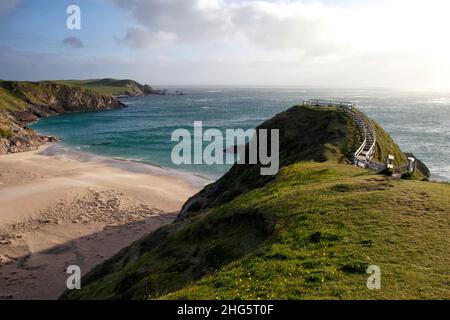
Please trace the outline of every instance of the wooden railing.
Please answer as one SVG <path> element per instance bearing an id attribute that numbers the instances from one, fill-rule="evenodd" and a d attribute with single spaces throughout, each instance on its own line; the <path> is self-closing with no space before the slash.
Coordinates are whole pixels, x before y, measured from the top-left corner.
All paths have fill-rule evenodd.
<path id="1" fill-rule="evenodd" d="M 373 143 L 367 154 L 370 159 L 373 159 L 374 157 L 376 144 L 377 142 L 375 132 L 372 126 L 373 137 Z M 371 124 L 369 125 L 373 126 Z"/>
<path id="2" fill-rule="evenodd" d="M 335 107 L 347 113 L 349 116 L 357 125 L 364 137 L 364 140 L 359 148 L 355 152 L 353 161 L 354 165 L 376 171 L 383 171 L 388 167 L 387 165 L 374 160 L 375 150 L 377 144 L 376 133 L 372 123 L 363 113 L 354 108 L 355 104 L 348 102 L 315 99 L 303 100 L 303 106 L 312 106 Z M 416 163 L 416 167 L 420 165 L 420 170 L 424 175 L 429 177 L 430 175 L 429 169 L 419 160 L 412 154 L 406 154 L 407 156 L 415 159 Z M 394 176 L 399 176 L 400 178 L 402 172 L 409 168 L 409 163 L 401 164 L 394 168 Z M 370 139 L 374 140 L 368 149 L 368 142 Z M 365 156 L 361 155 L 365 152 Z"/>
<path id="3" fill-rule="evenodd" d="M 373 159 L 375 149 L 376 145 L 376 136 L 375 131 L 372 125 L 366 117 L 361 113 L 352 107 L 353 108 L 344 108 L 343 110 L 354 120 L 361 131 L 363 135 L 364 139 L 363 143 L 361 145 L 354 154 L 354 161 L 356 162 L 363 152 L 363 151 L 367 149 L 368 145 L 367 144 L 369 140 L 370 134 L 373 140 L 372 144 L 369 149 L 366 153 L 365 162 L 369 161 Z"/>
<path id="4" fill-rule="evenodd" d="M 342 107 L 346 107 L 351 108 L 355 106 L 354 104 L 349 102 L 335 101 L 328 100 L 312 99 L 308 99 L 303 101 L 303 105 L 310 106 L 329 106 Z"/>
<path id="5" fill-rule="evenodd" d="M 355 104 L 354 103 L 348 102 L 325 100 L 317 99 L 309 99 L 303 101 L 303 105 L 308 106 L 321 106 L 336 107 L 346 112 L 356 123 L 358 127 L 361 131 L 364 137 L 364 141 L 354 154 L 354 164 L 359 166 L 362 165 L 365 167 L 370 168 L 370 165 L 374 157 L 375 150 L 376 146 L 376 134 L 372 124 L 364 115 L 355 109 L 354 110 Z M 368 150 L 367 149 L 368 145 L 367 144 L 371 135 L 373 141 Z M 361 155 L 366 149 L 367 151 L 365 157 L 361 160 Z M 380 167 L 380 163 L 374 163 L 374 167 Z"/>
<path id="6" fill-rule="evenodd" d="M 367 139 L 366 137 L 364 141 L 358 150 L 354 153 L 354 158 L 357 159 L 361 154 L 365 148 L 367 143 Z"/>

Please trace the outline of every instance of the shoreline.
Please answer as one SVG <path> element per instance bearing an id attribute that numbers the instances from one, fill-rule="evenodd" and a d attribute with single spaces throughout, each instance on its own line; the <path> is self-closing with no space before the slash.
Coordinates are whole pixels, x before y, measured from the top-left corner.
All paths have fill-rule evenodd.
<path id="1" fill-rule="evenodd" d="M 96 153 L 78 149 L 76 147 L 65 145 L 61 139 L 55 142 L 50 142 L 41 146 L 37 151 L 39 154 L 47 156 L 62 156 L 75 159 L 82 161 L 95 161 L 103 163 L 110 166 L 132 172 L 152 175 L 165 176 L 182 179 L 190 183 L 196 187 L 201 188 L 217 180 L 213 177 L 209 177 L 198 173 L 174 169 L 147 162 L 111 156 L 102 155 Z"/>
<path id="2" fill-rule="evenodd" d="M 55 299 L 66 289 L 66 268 L 70 265 L 79 265 L 83 275 L 102 262 L 143 236 L 173 221 L 184 202 L 210 181 L 200 177 L 182 172 L 127 160 L 118 160 L 67 148 L 57 143 L 42 146 L 36 151 L 0 155 L 0 299 Z"/>

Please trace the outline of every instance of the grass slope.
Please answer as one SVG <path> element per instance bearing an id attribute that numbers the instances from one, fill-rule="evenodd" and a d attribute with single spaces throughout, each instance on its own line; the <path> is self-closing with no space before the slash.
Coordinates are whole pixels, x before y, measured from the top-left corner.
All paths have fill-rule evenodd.
<path id="1" fill-rule="evenodd" d="M 90 80 L 64 80 L 52 81 L 53 83 L 57 83 L 73 87 L 85 88 L 93 90 L 102 94 L 113 95 L 117 96 L 122 95 L 143 95 L 142 85 L 132 80 L 100 79 L 92 79 Z"/>
<path id="2" fill-rule="evenodd" d="M 77 112 L 96 111 L 115 108 L 120 108 L 125 107 L 121 102 L 110 95 L 101 94 L 93 90 L 86 88 L 71 87 L 57 83 L 45 82 L 0 81 L 0 154 L 36 150 L 36 148 L 46 142 L 51 138 L 40 135 L 25 127 L 26 124 L 37 120 L 43 117 L 47 117 L 67 112 Z"/>
<path id="3" fill-rule="evenodd" d="M 223 266 L 206 277 L 183 285 L 177 290 L 156 295 L 154 290 L 147 290 L 147 298 L 178 299 L 401 299 L 450 299 L 450 254 L 450 204 L 447 199 L 450 195 L 450 185 L 398 180 L 394 181 L 356 168 L 328 163 L 322 164 L 300 163 L 285 168 L 276 181 L 264 188 L 253 191 L 210 213 L 208 219 L 226 214 L 238 217 L 239 213 L 253 210 L 272 216 L 275 221 L 275 233 L 248 255 Z M 382 291 L 371 291 L 366 288 L 366 268 L 373 264 L 379 266 L 382 272 Z"/>
<path id="4" fill-rule="evenodd" d="M 254 168 L 250 166 L 236 166 L 220 181 L 204 190 L 202 208 L 190 213 L 187 218 L 160 229 L 135 243 L 89 273 L 82 281 L 83 290 L 64 293 L 62 298 L 67 299 L 401 299 L 450 298 L 450 202 L 450 185 L 429 182 L 397 180 L 345 164 L 344 155 L 356 146 L 351 128 L 341 131 L 346 120 L 333 110 L 313 110 L 296 106 L 266 123 L 262 127 L 278 124 L 289 118 L 289 125 L 282 127 L 281 138 L 283 169 L 272 179 L 251 184 Z M 372 264 L 380 267 L 382 272 L 382 290 L 372 292 L 366 288 L 366 268 Z M 312 145 L 311 153 L 304 153 L 301 148 L 296 160 L 291 151 L 298 146 L 284 143 L 294 140 L 305 148 L 310 140 L 323 139 L 321 148 Z M 234 181 L 246 173 L 248 181 L 240 180 L 241 193 L 222 198 L 214 187 L 218 185 L 224 194 L 230 188 L 239 188 Z M 324 130 L 322 122 L 313 122 L 313 118 L 328 121 L 329 134 L 314 139 L 318 127 Z M 307 138 L 298 138 L 292 128 L 303 128 Z M 392 144 L 380 148 L 395 148 L 390 151 L 401 152 Z"/>
<path id="5" fill-rule="evenodd" d="M 340 163 L 350 163 L 354 152 L 362 142 L 361 135 L 357 127 L 344 112 L 340 112 L 334 108 L 323 108 L 319 109 L 302 106 L 295 106 L 279 114 L 262 124 L 258 129 L 280 129 L 280 148 L 279 152 L 280 168 L 301 161 L 313 161 L 320 162 L 331 160 Z M 232 200 L 236 196 L 258 187 L 263 186 L 274 178 L 270 176 L 260 176 L 260 165 L 240 166 L 236 165 L 216 183 L 206 188 L 196 197 L 188 203 L 196 202 L 185 210 L 193 212 Z"/>
<path id="6" fill-rule="evenodd" d="M 375 160 L 382 163 L 386 163 L 386 158 L 387 160 L 388 155 L 393 155 L 395 158 L 395 164 L 399 165 L 407 162 L 407 157 L 401 151 L 399 147 L 377 122 L 370 120 L 372 123 L 375 130 L 376 135 L 377 139 L 377 143 L 375 151 Z"/>
<path id="7" fill-rule="evenodd" d="M 14 81 L 0 81 L 0 110 L 15 111 L 20 111 L 31 108 L 34 106 L 50 105 L 54 102 L 57 91 L 65 88 L 68 92 L 71 87 L 57 82 L 36 82 Z M 99 93 L 92 90 L 86 87 L 80 87 L 80 94 L 98 95 Z M 56 88 L 54 84 L 60 85 Z"/>
<path id="8" fill-rule="evenodd" d="M 28 106 L 26 102 L 20 99 L 13 95 L 7 90 L 1 87 L 0 88 L 0 110 L 17 111 L 25 109 Z"/>

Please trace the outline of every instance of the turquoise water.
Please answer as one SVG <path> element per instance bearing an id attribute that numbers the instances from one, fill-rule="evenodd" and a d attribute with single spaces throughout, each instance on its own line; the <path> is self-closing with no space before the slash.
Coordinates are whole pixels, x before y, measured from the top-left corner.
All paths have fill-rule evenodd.
<path id="1" fill-rule="evenodd" d="M 171 160 L 171 151 L 176 142 L 171 142 L 171 133 L 178 128 L 185 128 L 192 131 L 193 121 L 203 121 L 204 128 L 235 129 L 239 128 L 246 129 L 255 127 L 265 120 L 297 103 L 309 98 L 335 99 L 355 102 L 358 107 L 383 125 L 405 151 L 412 152 L 429 166 L 435 179 L 450 181 L 450 92 L 426 91 L 400 91 L 379 89 L 363 90 L 349 90 L 322 88 L 197 88 L 170 88 L 181 90 L 187 95 L 179 96 L 153 96 L 122 99 L 130 108 L 90 113 L 66 114 L 42 120 L 31 126 L 36 130 L 44 134 L 57 136 L 63 139 L 63 144 L 85 151 L 120 158 L 134 160 L 197 173 L 217 178 L 230 168 L 226 165 L 191 165 L 175 166 Z"/>

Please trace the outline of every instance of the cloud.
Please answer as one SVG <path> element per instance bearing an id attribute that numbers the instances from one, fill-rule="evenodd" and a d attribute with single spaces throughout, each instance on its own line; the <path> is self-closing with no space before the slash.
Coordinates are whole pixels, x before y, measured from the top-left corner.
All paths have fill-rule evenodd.
<path id="1" fill-rule="evenodd" d="M 228 7 L 218 0 L 193 0 L 191 1 L 180 0 L 111 0 L 117 5 L 124 10 L 131 14 L 134 19 L 138 23 L 137 27 L 129 28 L 123 42 L 139 48 L 158 45 L 158 42 L 167 42 L 167 38 L 173 39 L 175 38 L 181 41 L 191 41 L 208 40 L 215 37 L 220 37 L 230 31 L 231 23 L 227 14 Z"/>
<path id="2" fill-rule="evenodd" d="M 120 42 L 134 49 L 157 49 L 161 52 L 171 54 L 172 64 L 188 56 L 192 63 L 202 60 L 204 65 L 209 64 L 211 77 L 222 74 L 229 74 L 228 70 L 233 69 L 237 80 L 242 80 L 244 73 L 253 75 L 262 73 L 261 80 L 280 83 L 283 78 L 292 83 L 315 83 L 322 79 L 324 83 L 351 84 L 370 84 L 381 85 L 393 79 L 400 86 L 418 84 L 425 86 L 450 83 L 450 77 L 444 73 L 450 69 L 450 43 L 447 39 L 450 22 L 447 15 L 450 10 L 450 0 L 379 0 L 375 1 L 361 0 L 190 0 L 110 0 L 131 17 L 133 25 L 128 28 Z M 226 71 L 218 65 L 229 67 Z"/>
<path id="3" fill-rule="evenodd" d="M 23 2 L 23 0 L 1 0 L 0 3 L 0 17 L 4 16 L 10 13 L 20 6 Z"/>
<path id="4" fill-rule="evenodd" d="M 62 44 L 67 47 L 76 49 L 84 47 L 82 40 L 77 37 L 68 37 L 62 40 Z"/>
<path id="5" fill-rule="evenodd" d="M 300 50 L 306 53 L 311 52 L 316 53 L 329 52 L 335 48 L 338 41 L 335 24 L 338 16 L 345 19 L 346 11 L 341 9 L 325 6 L 318 2 L 307 4 L 300 2 L 282 2 L 251 1 L 245 2 L 231 10 L 231 20 L 237 32 L 241 33 L 248 41 L 267 50 Z"/>
<path id="6" fill-rule="evenodd" d="M 315 56 L 358 53 L 366 51 L 377 52 L 399 51 L 398 48 L 422 50 L 420 40 L 429 45 L 442 47 L 450 22 L 445 16 L 450 8 L 448 0 L 430 0 L 425 2 L 417 0 L 389 0 L 377 1 L 376 5 L 370 1 L 332 1 L 298 0 L 289 1 L 247 0 L 236 1 L 216 0 L 110 0 L 133 17 L 136 25 L 127 30 L 122 42 L 134 48 L 143 48 L 159 46 L 176 39 L 178 43 L 194 44 L 198 42 L 227 41 L 231 42 L 237 39 L 244 39 L 249 43 L 265 50 L 279 51 L 296 50 L 305 55 Z"/>
<path id="7" fill-rule="evenodd" d="M 119 42 L 124 43 L 128 46 L 132 48 L 138 49 L 142 49 L 150 47 L 153 48 L 158 48 L 166 44 L 172 43 L 177 39 L 177 35 L 173 33 L 169 32 L 161 31 L 152 31 L 146 28 L 140 27 L 127 28 L 125 38 L 119 39 Z"/>
<path id="8" fill-rule="evenodd" d="M 205 85 L 259 85 L 263 86 L 274 85 L 306 85 L 350 87 L 355 88 L 376 86 L 377 87 L 450 87 L 450 65 L 444 65 L 438 62 L 418 64 L 407 59 L 403 64 L 389 64 L 380 56 L 359 56 L 336 63 L 323 59 L 306 63 L 302 63 L 290 58 L 267 60 L 255 58 L 248 61 L 235 59 L 219 60 L 213 58 L 199 59 L 192 59 L 182 56 L 175 58 L 162 57 L 149 59 L 147 55 L 135 56 L 131 59 L 126 56 L 116 55 L 113 51 L 96 55 L 80 55 L 78 51 L 61 53 L 27 52 L 0 46 L 0 69 L 2 79 L 21 80 L 78 79 L 87 79 L 103 77 L 120 78 L 132 78 L 141 82 L 162 85 L 190 85 L 194 84 Z"/>
<path id="9" fill-rule="evenodd" d="M 60 58 L 12 54 L 6 59 L 5 54 L 0 51 L 0 69 L 5 76 L 34 74 L 36 78 L 63 77 L 92 77 L 97 76 L 134 77 L 150 83 L 155 81 L 161 84 L 218 84 L 307 85 L 377 86 L 450 87 L 450 43 L 447 39 L 450 22 L 447 16 L 450 11 L 450 1 L 446 0 L 357 0 L 123 0 L 104 0 L 112 2 L 131 18 L 123 28 L 123 36 L 118 39 L 120 44 L 110 48 L 93 48 L 81 58 L 78 51 L 66 52 Z M 79 40 L 66 40 L 67 47 L 80 47 Z M 45 61 L 46 68 L 39 64 L 28 61 Z M 105 32 L 105 37 L 117 35 L 116 31 L 109 33 Z M 62 66 L 60 72 L 51 65 Z M 9 48 L 21 47 L 10 43 Z M 0 0 L 0 8 L 7 3 Z M 137 51 L 124 50 L 124 46 Z"/>
<path id="10" fill-rule="evenodd" d="M 324 5 L 316 1 L 250 1 L 196 0 L 188 1 L 182 0 L 111 0 L 118 6 L 130 14 L 138 25 L 128 29 L 123 42 L 134 48 L 154 47 L 158 43 L 162 44 L 167 39 L 155 35 L 170 35 L 170 39 L 176 39 L 180 42 L 189 43 L 226 40 L 233 41 L 239 38 L 244 38 L 249 42 L 268 50 L 300 49 L 309 52 L 314 52 L 328 50 L 339 40 L 336 36 L 336 25 L 342 24 L 344 19 L 351 18 L 349 13 L 344 9 Z"/>

